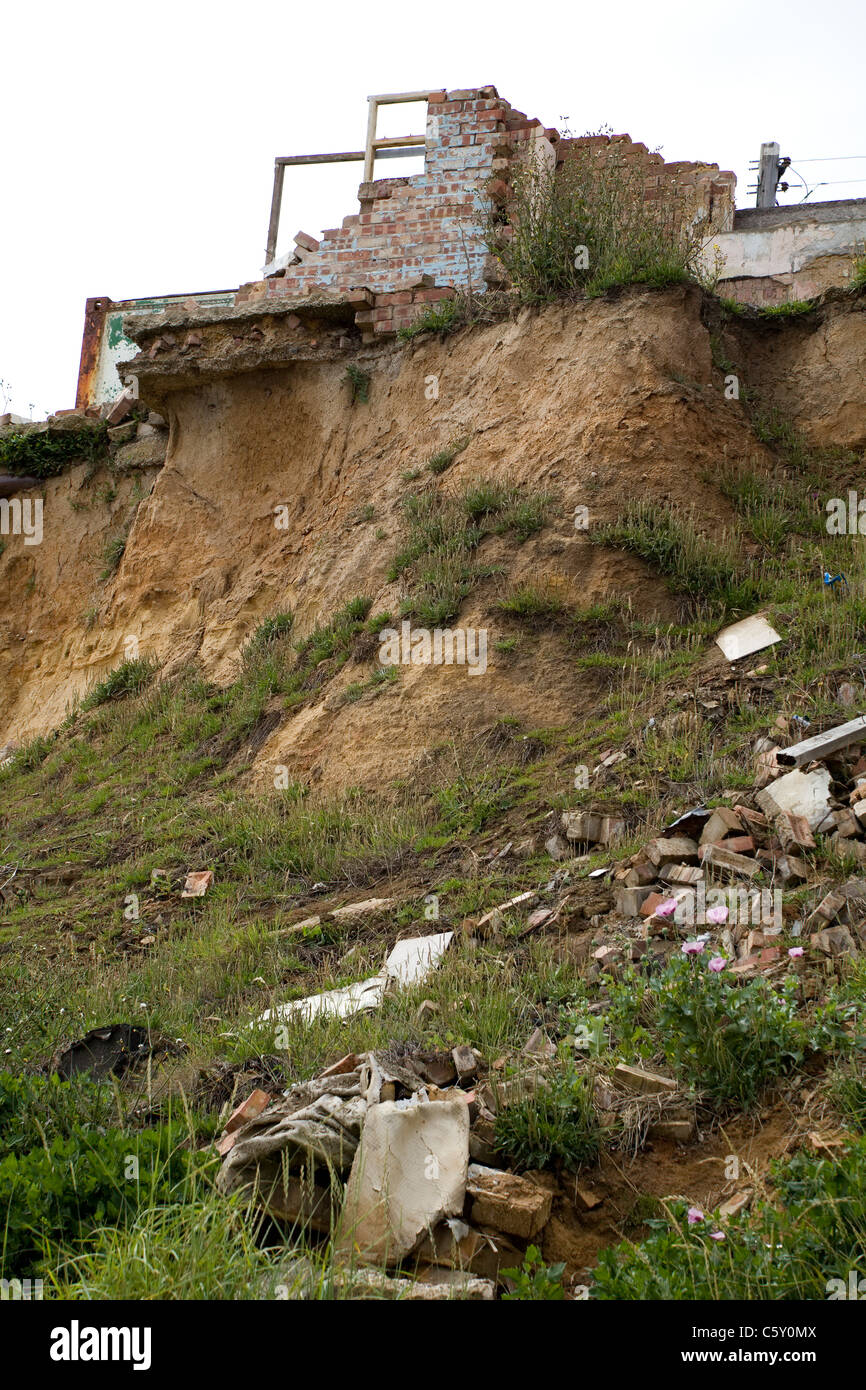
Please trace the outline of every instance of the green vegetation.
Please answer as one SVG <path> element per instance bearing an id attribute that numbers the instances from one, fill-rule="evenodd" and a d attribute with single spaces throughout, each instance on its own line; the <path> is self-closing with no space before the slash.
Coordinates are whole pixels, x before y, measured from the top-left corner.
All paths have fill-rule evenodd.
<path id="1" fill-rule="evenodd" d="M 674 958 L 664 975 L 652 984 L 660 1001 L 655 1023 L 663 1042 L 666 1057 L 678 1074 L 717 1104 L 736 1103 L 742 1107 L 754 1101 L 766 1083 L 802 1061 L 811 1039 L 805 1022 L 797 1017 L 797 981 L 789 977 L 779 993 L 762 977 L 740 983 L 727 969 L 713 972 L 703 954 L 695 959 Z"/>
<path id="2" fill-rule="evenodd" d="M 107 541 L 104 546 L 102 555 L 103 567 L 99 577 L 101 581 L 106 581 L 112 577 L 117 570 L 125 551 L 128 535 L 126 530 L 122 534 Z"/>
<path id="3" fill-rule="evenodd" d="M 158 668 L 155 662 L 145 659 L 128 659 L 115 668 L 89 692 L 82 703 L 81 708 L 86 711 L 113 700 L 123 699 L 137 694 L 149 684 Z"/>
<path id="4" fill-rule="evenodd" d="M 837 1158 L 816 1157 L 803 1149 L 787 1162 L 773 1165 L 774 1199 L 762 1202 L 756 1212 L 720 1223 L 710 1214 L 678 1202 L 671 1205 L 665 1218 L 648 1221 L 653 1233 L 636 1246 L 626 1243 L 601 1252 L 589 1295 L 604 1300 L 756 1300 L 826 1300 L 847 1292 L 849 1270 L 859 1270 L 866 1241 L 866 1140 L 858 1138 Z"/>
<path id="5" fill-rule="evenodd" d="M 485 535 L 514 533 L 521 543 L 544 525 L 552 501 L 547 494 L 529 492 L 509 484 L 482 481 L 469 483 L 454 495 L 430 487 L 410 494 L 403 501 L 403 529 L 400 548 L 389 569 L 389 581 L 405 577 L 410 591 L 400 611 L 429 629 L 444 626 L 457 615 L 463 601 L 475 585 L 491 571 L 483 569 L 474 556 Z"/>
<path id="6" fill-rule="evenodd" d="M 634 283 L 662 286 L 696 277 L 704 236 L 703 226 L 690 220 L 679 201 L 666 190 L 653 204 L 645 199 L 643 170 L 618 159 L 612 147 L 600 158 L 591 146 L 573 147 L 564 165 L 556 172 L 539 160 L 512 172 L 510 198 L 504 210 L 492 201 L 483 224 L 488 246 L 503 266 L 507 279 L 522 302 L 535 303 L 581 295 L 595 297 L 614 287 Z M 502 235 L 506 223 L 510 233 Z"/>
<path id="7" fill-rule="evenodd" d="M 107 425 L 103 420 L 71 430 L 56 430 L 49 427 L 11 431 L 0 436 L 0 470 L 18 475 L 28 475 L 43 479 L 58 475 L 71 465 L 82 462 L 95 463 L 108 457 L 108 442 Z"/>
<path id="8" fill-rule="evenodd" d="M 758 311 L 763 318 L 783 318 L 799 316 L 811 312 L 816 307 L 812 301 L 794 300 L 775 305 L 763 307 Z"/>
<path id="9" fill-rule="evenodd" d="M 471 441 L 471 435 L 464 435 L 452 441 L 442 449 L 433 454 L 428 461 L 427 470 L 437 476 L 446 471 L 457 456 L 466 449 Z"/>
<path id="10" fill-rule="evenodd" d="M 674 592 L 683 594 L 695 603 L 703 603 L 725 613 L 744 611 L 758 601 L 758 583 L 745 571 L 736 537 L 723 532 L 711 538 L 700 532 L 693 518 L 668 504 L 647 500 L 631 502 L 620 520 L 593 530 L 589 536 L 594 543 L 612 545 L 639 555 L 667 578 Z"/>
<path id="11" fill-rule="evenodd" d="M 467 304 L 464 296 L 454 296 L 429 303 L 411 324 L 402 326 L 398 330 L 398 336 L 401 340 L 408 341 L 425 332 L 438 332 L 444 335 L 455 331 L 467 321 Z"/>
<path id="12" fill-rule="evenodd" d="M 370 375 L 354 364 L 349 364 L 346 369 L 345 378 L 351 386 L 351 402 L 354 406 L 356 401 L 367 404 L 369 400 Z"/>
<path id="13" fill-rule="evenodd" d="M 564 1261 L 550 1266 L 545 1266 L 539 1248 L 530 1244 L 527 1249 L 521 1267 L 502 1270 L 503 1275 L 512 1281 L 513 1288 L 503 1295 L 503 1301 L 562 1301 L 565 1297 L 562 1278 L 566 1267 Z"/>
<path id="14" fill-rule="evenodd" d="M 601 1132 L 593 1101 L 591 1080 L 567 1067 L 548 1078 L 543 1078 L 529 1094 L 501 1109 L 496 1119 L 495 1140 L 497 1151 L 517 1170 L 545 1168 L 554 1165 L 573 1171 L 596 1159 L 601 1145 Z"/>

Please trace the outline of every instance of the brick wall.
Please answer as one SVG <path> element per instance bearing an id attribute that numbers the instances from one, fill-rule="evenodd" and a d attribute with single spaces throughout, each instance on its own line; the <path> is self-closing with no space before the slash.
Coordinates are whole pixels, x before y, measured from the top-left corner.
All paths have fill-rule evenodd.
<path id="1" fill-rule="evenodd" d="M 498 282 L 498 273 L 479 229 L 479 217 L 485 197 L 506 201 L 513 162 L 524 160 L 531 149 L 547 158 L 552 167 L 560 168 L 575 150 L 588 143 L 597 145 L 602 156 L 640 164 L 648 202 L 673 189 L 687 207 L 696 200 L 718 227 L 727 227 L 732 219 L 734 175 L 707 164 L 668 164 L 625 135 L 561 140 L 558 132 L 510 106 L 492 86 L 433 94 L 428 99 L 424 172 L 413 176 L 381 179 L 359 186 L 360 211 L 345 218 L 341 227 L 325 231 L 320 242 L 299 231 L 293 260 L 270 278 L 240 288 L 237 303 L 250 299 L 296 300 L 324 291 L 339 296 L 366 287 L 372 299 L 355 317 L 366 341 L 374 341 L 410 324 L 424 306 L 468 286 L 478 291 Z"/>
<path id="2" fill-rule="evenodd" d="M 645 199 L 650 202 L 663 199 L 681 207 L 684 217 L 702 213 L 713 231 L 726 232 L 733 226 L 736 175 L 729 171 L 720 171 L 718 164 L 686 161 L 665 162 L 659 154 L 652 152 L 641 142 L 633 142 L 628 134 L 588 136 L 560 140 L 557 147 L 557 169 L 563 168 L 569 158 L 581 155 L 589 148 L 601 159 L 624 164 L 642 176 Z"/>

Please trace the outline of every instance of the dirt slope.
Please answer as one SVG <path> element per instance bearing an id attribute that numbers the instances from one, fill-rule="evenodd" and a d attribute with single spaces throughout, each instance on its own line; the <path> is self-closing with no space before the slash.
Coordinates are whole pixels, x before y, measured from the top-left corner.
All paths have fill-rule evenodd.
<path id="1" fill-rule="evenodd" d="M 731 512 L 711 480 L 719 461 L 761 457 L 741 401 L 725 399 L 723 372 L 712 360 L 719 334 L 699 290 L 679 287 L 657 292 L 638 289 L 578 306 L 556 306 L 461 332 L 372 350 L 362 359 L 371 379 L 369 402 L 352 404 L 342 362 L 302 363 L 285 370 L 257 371 L 172 392 L 162 403 L 172 426 L 167 462 L 160 471 L 111 481 L 116 497 L 103 491 L 107 475 L 86 480 L 84 467 L 45 484 L 45 540 L 38 549 L 10 536 L 0 563 L 0 745 L 56 727 L 71 701 L 122 660 L 130 637 L 169 671 L 194 656 L 221 683 L 236 672 L 239 650 L 264 615 L 291 608 L 301 636 L 356 594 L 368 595 L 377 611 L 397 612 L 402 590 L 385 576 L 398 543 L 407 472 L 422 470 L 418 482 L 453 490 L 472 478 L 509 479 L 556 496 L 549 526 L 524 544 L 494 535 L 482 544 L 479 560 L 505 571 L 484 581 L 464 604 L 459 623 L 489 629 L 489 670 L 481 677 L 457 667 L 403 668 L 402 679 L 376 697 L 341 706 L 338 690 L 360 674 L 349 664 L 318 703 L 284 719 L 259 752 L 259 776 L 269 778 L 276 761 L 326 786 L 371 784 L 420 770 L 431 747 L 474 732 L 502 714 L 531 727 L 567 725 L 592 691 L 540 640 L 528 662 L 497 653 L 493 645 L 504 629 L 495 601 L 506 584 L 528 574 L 558 575 L 586 603 L 620 592 L 630 596 L 638 613 L 674 617 L 674 601 L 640 562 L 593 546 L 574 524 L 574 507 L 588 506 L 590 524 L 615 516 L 628 499 L 643 495 L 693 507 L 707 531 L 725 527 Z M 738 320 L 727 341 L 740 369 L 769 389 L 808 378 L 809 390 L 798 394 L 797 425 L 821 440 L 840 410 L 847 442 L 866 438 L 862 398 L 862 311 L 840 302 L 802 321 L 774 325 Z M 438 481 L 423 471 L 428 458 L 456 436 L 472 441 Z M 117 573 L 100 581 L 100 551 L 135 514 Z"/>

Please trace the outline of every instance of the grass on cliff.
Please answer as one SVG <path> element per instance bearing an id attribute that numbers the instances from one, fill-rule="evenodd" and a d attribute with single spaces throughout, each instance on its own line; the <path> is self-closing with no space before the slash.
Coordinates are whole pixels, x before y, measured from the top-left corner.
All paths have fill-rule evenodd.
<path id="1" fill-rule="evenodd" d="M 401 616 L 415 618 L 420 626 L 433 629 L 447 625 L 458 615 L 461 605 L 477 583 L 493 571 L 478 562 L 475 554 L 484 540 L 491 535 L 513 535 L 521 544 L 545 526 L 554 502 L 548 493 L 507 483 L 479 480 L 467 482 L 454 492 L 447 492 L 430 485 L 403 498 L 403 523 L 399 549 L 389 568 L 388 581 L 402 579 L 408 592 L 401 606 Z"/>

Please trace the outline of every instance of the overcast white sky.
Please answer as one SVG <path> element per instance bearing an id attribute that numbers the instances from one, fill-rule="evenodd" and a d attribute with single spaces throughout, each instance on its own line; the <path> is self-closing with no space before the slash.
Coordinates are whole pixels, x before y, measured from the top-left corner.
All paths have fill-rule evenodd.
<path id="1" fill-rule="evenodd" d="M 745 190 L 762 140 L 776 139 L 808 180 L 855 180 L 816 189 L 809 201 L 866 196 L 866 11 L 861 0 L 723 0 L 712 6 L 689 0 L 617 0 L 613 3 L 490 4 L 448 0 L 331 4 L 162 0 L 135 3 L 15 1 L 3 12 L 0 105 L 3 150 L 0 225 L 0 377 L 11 386 L 10 408 L 27 416 L 73 405 L 85 299 L 96 294 L 120 298 L 229 288 L 258 276 L 263 260 L 275 155 L 363 148 L 368 93 L 493 84 L 511 104 L 557 127 L 566 116 L 573 134 L 607 125 L 661 150 L 666 159 L 706 159 L 738 173 L 738 206 L 753 205 Z M 300 227 L 314 235 L 355 210 L 361 165 L 287 172 L 280 249 Z M 831 165 L 799 162 L 841 154 L 864 157 Z M 408 117 L 393 112 L 388 133 L 407 133 Z M 379 177 L 412 169 L 391 160 L 376 167 Z M 793 188 L 780 202 L 799 202 L 804 190 Z"/>

